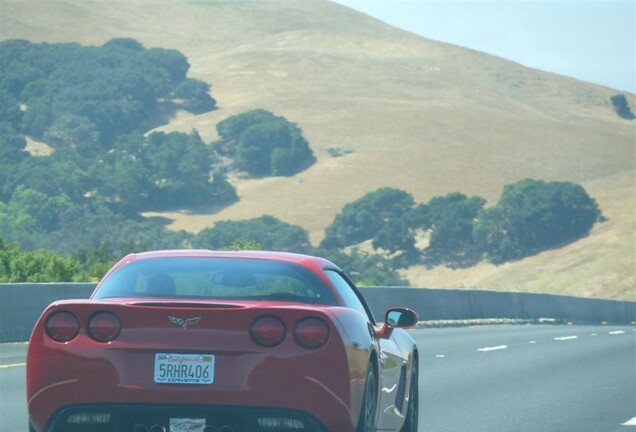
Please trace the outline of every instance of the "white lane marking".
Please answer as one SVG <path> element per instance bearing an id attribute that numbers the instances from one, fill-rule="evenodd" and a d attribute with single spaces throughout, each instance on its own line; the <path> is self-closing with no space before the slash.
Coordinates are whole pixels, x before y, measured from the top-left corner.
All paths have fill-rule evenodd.
<path id="1" fill-rule="evenodd" d="M 483 352 L 487 352 L 501 350 L 507 349 L 509 347 L 506 345 L 499 345 L 501 346 L 487 347 L 477 349 L 477 351 Z"/>
<path id="2" fill-rule="evenodd" d="M 0 365 L 0 369 L 4 369 L 16 367 L 24 366 L 27 364 L 25 363 L 15 363 L 17 364 L 12 364 Z"/>
<path id="3" fill-rule="evenodd" d="M 538 342 L 534 341 L 529 341 L 530 344 L 535 344 Z"/>
<path id="4" fill-rule="evenodd" d="M 609 335 L 616 335 L 625 334 L 625 331 L 620 330 L 616 331 L 608 332 Z"/>
<path id="5" fill-rule="evenodd" d="M 569 340 L 578 339 L 578 336 L 567 336 L 563 337 L 558 337 L 554 338 L 554 340 L 561 341 Z"/>
<path id="6" fill-rule="evenodd" d="M 623 426 L 636 426 L 636 417 L 635 417 L 623 424 Z"/>
<path id="7" fill-rule="evenodd" d="M 382 390 L 382 392 L 389 393 L 389 394 L 393 392 L 396 389 L 397 385 L 398 384 L 395 384 L 390 388 L 383 387 Z"/>
<path id="8" fill-rule="evenodd" d="M 591 333 L 590 336 L 597 336 L 597 333 Z"/>
<path id="9" fill-rule="evenodd" d="M 439 355 L 436 355 L 437 358 L 445 358 L 445 355 L 437 354 Z"/>

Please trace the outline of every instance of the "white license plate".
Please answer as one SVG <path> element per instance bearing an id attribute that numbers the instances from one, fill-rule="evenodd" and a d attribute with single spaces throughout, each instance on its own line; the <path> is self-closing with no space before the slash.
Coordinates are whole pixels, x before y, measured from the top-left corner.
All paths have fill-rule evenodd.
<path id="1" fill-rule="evenodd" d="M 154 376 L 155 383 L 166 384 L 212 384 L 214 381 L 215 356 L 207 354 L 185 354 L 163 353 L 155 353 Z"/>

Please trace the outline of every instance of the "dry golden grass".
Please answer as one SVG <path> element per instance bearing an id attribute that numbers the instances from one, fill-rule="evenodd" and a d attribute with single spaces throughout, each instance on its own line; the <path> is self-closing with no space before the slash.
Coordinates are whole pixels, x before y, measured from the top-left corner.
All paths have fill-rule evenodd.
<path id="1" fill-rule="evenodd" d="M 53 152 L 53 148 L 45 143 L 37 141 L 31 138 L 27 137 L 27 144 L 25 150 L 31 154 L 35 156 L 50 156 Z"/>
<path id="2" fill-rule="evenodd" d="M 52 42 L 74 41 L 97 46 L 114 37 L 134 37 L 148 47 L 178 48 L 191 62 L 190 76 L 210 82 L 220 109 L 199 116 L 179 114 L 162 130 L 198 131 L 209 143 L 216 139 L 215 124 L 228 116 L 257 107 L 267 109 L 299 124 L 319 160 L 312 168 L 294 177 L 234 181 L 242 201 L 213 215 L 192 208 L 161 214 L 174 220 L 172 227 L 196 232 L 218 220 L 250 218 L 270 214 L 308 229 L 314 243 L 322 239 L 324 229 L 344 205 L 379 187 L 389 186 L 409 190 L 419 202 L 454 191 L 483 196 L 493 203 L 504 185 L 528 177 L 549 180 L 567 180 L 582 183 L 597 200 L 610 220 L 594 230 L 590 237 L 564 248 L 499 268 L 486 265 L 463 271 L 410 269 L 408 273 L 413 285 L 454 286 L 563 292 L 634 299 L 635 233 L 635 123 L 619 119 L 608 104 L 614 90 L 535 70 L 477 52 L 423 39 L 327 1 L 262 1 L 254 2 L 152 0 L 118 1 L 76 0 L 0 0 L 0 40 L 15 38 Z M 330 147 L 352 150 L 350 154 L 335 159 L 327 154 Z M 635 95 L 628 95 L 629 102 L 636 108 Z"/>

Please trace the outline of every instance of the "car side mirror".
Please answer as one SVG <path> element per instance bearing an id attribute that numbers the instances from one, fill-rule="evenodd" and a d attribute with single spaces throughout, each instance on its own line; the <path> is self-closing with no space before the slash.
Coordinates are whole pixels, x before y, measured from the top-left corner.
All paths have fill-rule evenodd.
<path id="1" fill-rule="evenodd" d="M 393 327 L 402 328 L 408 328 L 414 326 L 420 320 L 416 312 L 410 309 L 406 308 L 392 308 L 387 311 L 385 318 L 385 323 Z"/>
<path id="2" fill-rule="evenodd" d="M 419 320 L 418 314 L 413 310 L 406 308 L 391 308 L 386 313 L 383 327 L 375 333 L 380 337 L 385 338 L 389 338 L 394 328 L 410 328 L 417 324 Z"/>

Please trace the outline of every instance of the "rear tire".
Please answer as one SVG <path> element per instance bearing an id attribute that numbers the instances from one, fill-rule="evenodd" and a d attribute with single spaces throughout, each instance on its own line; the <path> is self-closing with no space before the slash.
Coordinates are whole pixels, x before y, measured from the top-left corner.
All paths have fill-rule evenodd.
<path id="1" fill-rule="evenodd" d="M 418 432 L 418 416 L 419 406 L 418 397 L 419 393 L 418 372 L 419 371 L 417 358 L 413 358 L 413 362 L 411 376 L 411 382 L 409 394 L 409 398 L 405 422 L 400 432 Z"/>
<path id="2" fill-rule="evenodd" d="M 362 407 L 358 423 L 357 432 L 376 432 L 377 404 L 377 389 L 375 373 L 374 374 L 373 366 L 370 364 L 368 368 L 365 385 L 365 388 Z"/>

